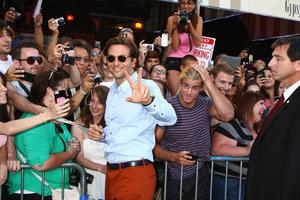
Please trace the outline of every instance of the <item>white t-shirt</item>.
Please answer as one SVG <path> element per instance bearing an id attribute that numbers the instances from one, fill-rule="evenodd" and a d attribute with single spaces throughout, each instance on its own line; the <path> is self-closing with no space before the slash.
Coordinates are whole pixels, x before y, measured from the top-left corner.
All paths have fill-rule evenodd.
<path id="1" fill-rule="evenodd" d="M 0 60 L 0 72 L 4 74 L 6 73 L 10 65 L 13 64 L 12 58 L 11 55 L 7 55 L 7 60 L 5 61 Z"/>

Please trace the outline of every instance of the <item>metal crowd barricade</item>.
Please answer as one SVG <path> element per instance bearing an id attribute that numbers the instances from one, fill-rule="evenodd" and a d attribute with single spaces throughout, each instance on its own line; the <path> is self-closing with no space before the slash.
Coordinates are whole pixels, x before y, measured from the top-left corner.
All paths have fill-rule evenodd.
<path id="1" fill-rule="evenodd" d="M 238 157 L 218 156 L 212 156 L 208 159 L 198 159 L 196 163 L 195 192 L 195 198 L 193 199 L 197 199 L 197 192 L 198 192 L 196 188 L 198 188 L 199 162 L 210 162 L 210 183 L 209 200 L 212 200 L 213 190 L 213 186 L 214 168 L 215 162 L 225 162 L 225 181 L 224 196 L 224 200 L 228 199 L 227 198 L 227 188 L 228 174 L 228 170 L 229 162 L 232 161 L 236 161 L 240 163 L 239 166 L 239 198 L 237 199 L 241 200 L 241 195 L 242 175 L 242 170 L 243 162 L 247 161 L 250 159 L 247 157 Z M 164 172 L 165 170 L 164 176 L 163 197 L 164 200 L 167 200 L 166 198 L 167 194 L 167 186 L 168 162 L 165 162 Z M 179 199 L 182 200 L 183 174 L 184 167 L 182 165 L 181 167 L 180 188 L 179 195 Z"/>
<path id="2" fill-rule="evenodd" d="M 70 163 L 65 163 L 60 166 L 62 175 L 61 181 L 62 187 L 62 189 L 64 188 L 65 175 L 64 177 L 66 167 L 67 168 L 72 168 L 78 170 L 78 173 L 79 171 L 81 177 L 80 182 L 80 200 L 88 200 L 87 189 L 86 178 L 86 174 L 85 169 L 78 164 L 73 162 L 68 162 Z M 21 186 L 20 184 L 21 190 L 21 200 L 23 200 L 24 190 L 24 170 L 29 169 L 32 167 L 23 163 L 21 166 Z M 42 184 L 41 199 L 43 200 L 44 198 L 44 191 L 45 185 L 44 180 L 45 176 L 45 172 L 42 172 Z M 62 190 L 61 199 L 63 200 L 64 198 L 64 190 L 63 190 Z M 0 195 L 3 193 L 2 192 L 2 187 L 0 187 L 1 191 L 0 190 Z M 0 198 L 0 200 L 2 200 L 2 196 L 1 195 Z"/>

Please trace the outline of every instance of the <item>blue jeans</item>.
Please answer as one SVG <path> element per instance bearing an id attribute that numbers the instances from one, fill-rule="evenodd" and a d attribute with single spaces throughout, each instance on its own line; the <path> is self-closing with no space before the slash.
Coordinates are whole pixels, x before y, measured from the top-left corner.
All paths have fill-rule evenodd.
<path id="1" fill-rule="evenodd" d="M 213 184 L 213 200 L 224 200 L 225 184 L 225 176 L 214 175 Z M 227 191 L 226 200 L 238 200 L 239 198 L 239 179 L 237 178 L 232 178 L 228 177 L 227 180 Z M 241 200 L 244 200 L 245 198 L 245 180 L 242 180 L 241 185 Z"/>

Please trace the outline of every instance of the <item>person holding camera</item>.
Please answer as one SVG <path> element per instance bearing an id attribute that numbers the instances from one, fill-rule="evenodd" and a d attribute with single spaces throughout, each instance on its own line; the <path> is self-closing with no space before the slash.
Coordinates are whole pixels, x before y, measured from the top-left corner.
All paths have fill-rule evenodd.
<path id="1" fill-rule="evenodd" d="M 178 4 L 178 11 L 174 12 L 168 19 L 167 24 L 167 28 L 168 34 L 171 38 L 172 41 L 168 56 L 165 64 L 168 70 L 168 76 L 167 78 L 168 86 L 172 96 L 176 95 L 179 85 L 178 76 L 179 78 L 180 70 L 181 58 L 188 54 L 193 54 L 194 49 L 201 44 L 202 31 L 203 27 L 203 21 L 201 17 L 197 15 L 196 9 L 197 7 L 197 0 L 180 0 Z"/>
<path id="2" fill-rule="evenodd" d="M 154 150 L 154 154 L 156 159 L 169 161 L 168 166 L 167 194 L 166 199 L 179 199 L 180 191 L 181 166 L 183 166 L 182 199 L 194 199 L 196 179 L 196 161 L 201 159 L 198 170 L 199 174 L 198 181 L 198 195 L 197 199 L 209 199 L 209 173 L 208 168 L 203 160 L 209 157 L 211 146 L 211 141 L 210 126 L 212 117 L 222 121 L 228 121 L 233 118 L 233 107 L 229 100 L 223 95 L 213 82 L 206 69 L 196 64 L 192 64 L 183 69 L 179 77 L 180 84 L 178 94 L 168 99 L 168 101 L 173 107 L 177 116 L 177 122 L 171 126 L 157 126 L 155 133 L 156 135 L 156 144 Z M 199 95 L 204 85 L 205 85 L 211 97 L 211 99 Z"/>

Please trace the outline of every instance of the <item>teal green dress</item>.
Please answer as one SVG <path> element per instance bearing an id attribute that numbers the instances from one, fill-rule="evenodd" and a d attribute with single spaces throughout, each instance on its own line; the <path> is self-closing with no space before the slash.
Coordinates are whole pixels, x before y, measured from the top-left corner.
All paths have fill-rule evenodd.
<path id="1" fill-rule="evenodd" d="M 52 154 L 63 152 L 68 149 L 68 142 L 72 137 L 70 133 L 65 125 L 60 125 L 64 133 L 58 133 L 55 129 L 55 124 L 50 122 L 46 123 L 42 124 L 28 130 L 20 133 L 15 136 L 15 145 L 17 150 L 26 158 L 27 164 L 32 165 L 30 166 L 37 165 L 42 166 L 44 162 L 48 160 Z M 32 170 L 36 173 L 42 178 L 42 173 L 38 171 L 31 169 L 26 169 L 24 172 L 24 189 L 31 192 L 41 194 L 41 181 L 30 171 Z M 49 171 L 45 172 L 45 179 L 52 188 L 61 188 L 62 171 L 61 168 L 56 168 Z M 20 189 L 21 175 L 20 171 L 16 173 L 9 172 L 9 177 L 8 181 L 9 191 L 10 194 L 14 193 Z M 69 172 L 66 168 L 65 173 L 65 188 L 69 188 Z M 51 195 L 51 189 L 45 185 L 44 196 L 48 196 Z M 28 118 L 34 115 L 26 112 L 21 118 Z M 22 160 L 17 153 L 17 158 L 23 164 Z"/>

